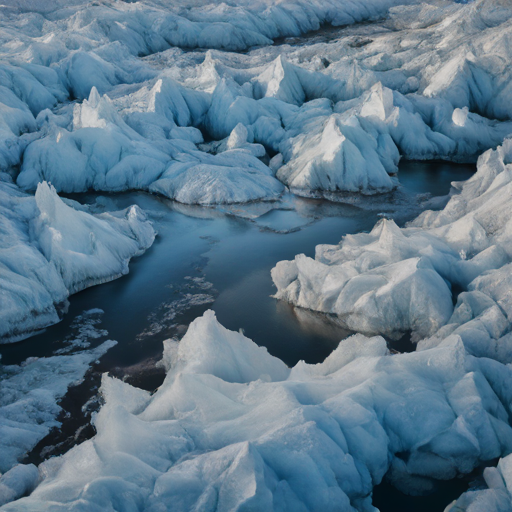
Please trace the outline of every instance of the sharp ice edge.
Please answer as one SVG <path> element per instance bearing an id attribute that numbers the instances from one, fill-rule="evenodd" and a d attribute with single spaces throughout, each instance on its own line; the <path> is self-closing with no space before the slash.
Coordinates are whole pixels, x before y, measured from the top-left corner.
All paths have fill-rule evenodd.
<path id="1" fill-rule="evenodd" d="M 155 232 L 143 212 L 135 205 L 123 211 L 94 215 L 75 209 L 62 201 L 53 187 L 45 182 L 38 185 L 35 196 L 30 196 L 20 191 L 15 185 L 0 181 L 0 301 L 0 342 L 6 343 L 25 338 L 35 331 L 59 321 L 57 306 L 71 294 L 93 285 L 109 281 L 127 273 L 130 258 L 142 253 L 153 243 Z"/>
<path id="2" fill-rule="evenodd" d="M 485 511 L 508 512 L 512 510 L 512 454 L 501 459 L 496 467 L 488 467 L 484 469 L 483 476 L 488 489 L 476 489 L 465 492 L 460 498 L 446 507 L 445 512 L 458 512 Z"/>
<path id="3" fill-rule="evenodd" d="M 10 41 L 2 54 L 10 63 L 0 65 L 1 109 L 0 170 L 22 164 L 16 183 L 24 189 L 33 191 L 42 180 L 50 181 L 60 192 L 78 192 L 92 189 L 105 191 L 150 190 L 184 203 L 217 204 L 279 198 L 287 186 L 299 193 L 343 191 L 374 194 L 395 189 L 398 181 L 389 175 L 396 172 L 399 155 L 416 159 L 474 160 L 485 149 L 496 146 L 512 131 L 507 65 L 510 10 L 495 0 L 481 0 L 467 5 L 444 3 L 392 7 L 399 1 L 369 0 L 355 4 L 337 1 L 326 3 L 281 3 L 277 7 L 264 2 L 183 10 L 178 14 L 151 2 L 74 6 L 45 16 L 12 11 L 2 22 Z M 270 37 L 302 33 L 326 23 L 337 24 L 372 19 L 392 9 L 387 24 L 397 30 L 373 33 L 363 47 L 350 34 L 330 44 L 302 48 L 270 47 L 240 55 L 210 50 L 206 53 L 186 52 L 170 46 L 236 49 L 269 42 Z M 255 34 L 265 38 L 233 45 L 233 38 L 250 38 Z M 57 107 L 70 98 L 78 98 L 81 102 Z M 203 133 L 215 141 L 203 144 Z M 157 51 L 151 58 L 137 58 Z M 33 22 L 23 24 L 28 15 Z"/>
<path id="4" fill-rule="evenodd" d="M 1 218 L 9 243 L 1 250 L 10 267 L 21 262 L 8 249 L 22 250 L 36 275 L 37 320 L 22 329 L 36 329 L 56 319 L 53 303 L 65 299 L 67 293 L 123 273 L 127 258 L 106 257 L 113 266 L 91 274 L 95 257 L 66 258 L 72 238 L 55 236 L 79 210 L 57 217 L 51 215 L 64 209 L 54 190 L 40 182 L 49 179 L 60 192 L 142 189 L 157 192 L 184 203 L 232 203 L 279 197 L 285 185 L 304 195 L 314 190 L 377 193 L 395 188 L 398 157 L 466 161 L 497 145 L 511 132 L 509 44 L 512 11 L 504 0 L 478 0 L 467 5 L 439 3 L 399 6 L 393 1 L 245 4 L 172 10 L 151 2 L 81 5 L 81 1 L 60 3 L 61 11 L 37 14 L 41 2 L 8 0 L 2 11 L 3 42 L 0 69 L 0 170 L 16 175 L 19 187 L 37 191 L 35 200 L 2 181 L 0 191 L 8 205 Z M 289 301 L 301 296 L 305 306 L 323 310 L 340 306 L 339 315 L 365 332 L 414 331 L 420 351 L 389 357 L 382 338 L 351 337 L 321 365 L 300 364 L 290 370 L 246 339 L 219 326 L 210 313 L 195 322 L 181 345 L 167 343 L 164 361 L 169 370 L 166 382 L 154 396 L 105 376 L 103 387 L 106 403 L 96 418 L 97 436 L 38 469 L 20 466 L 0 479 L 0 492 L 12 500 L 43 480 L 32 496 L 6 506 L 6 510 L 37 510 L 56 500 L 58 509 L 144 508 L 158 512 L 163 507 L 228 510 L 244 507 L 259 510 L 372 510 L 370 491 L 386 472 L 396 485 L 419 491 L 429 488 L 431 478 L 448 478 L 511 451 L 510 412 L 510 315 L 510 257 L 507 196 L 510 186 L 511 142 L 481 156 L 477 173 L 441 212 L 427 212 L 404 230 L 385 220 L 370 233 L 345 239 L 340 247 L 319 247 L 316 261 L 303 258 L 279 264 L 274 274 L 279 293 Z M 237 50 L 268 43 L 274 37 L 300 34 L 326 23 L 343 24 L 382 16 L 391 8 L 386 27 L 361 29 L 365 44 L 351 34 L 326 46 L 265 48 L 242 55 L 210 51 L 205 54 L 169 49 L 169 45 Z M 465 493 L 451 510 L 511 510 L 508 457 L 484 474 L 489 490 Z M 137 253 L 152 241 L 154 234 L 143 221 L 137 223 Z M 86 227 L 100 219 L 127 234 L 121 216 L 80 217 Z M 97 236 L 89 233 L 77 246 L 97 249 Z M 463 289 L 453 312 L 450 287 L 454 284 Z M 355 301 L 355 312 L 338 300 L 342 293 Z M 37 214 L 39 188 L 45 215 Z M 202 145 L 204 133 L 215 142 Z M 75 106 L 62 103 L 77 97 Z"/>
<path id="5" fill-rule="evenodd" d="M 276 297 L 302 307 L 337 315 L 349 328 L 360 332 L 392 335 L 411 331 L 420 351 L 460 338 L 468 352 L 476 356 L 492 358 L 507 364 L 512 362 L 512 338 L 509 333 L 512 314 L 512 305 L 510 301 L 512 244 L 512 225 L 510 221 L 510 195 L 512 191 L 512 139 L 508 139 L 495 150 L 489 150 L 480 157 L 476 174 L 461 186 L 460 193 L 453 195 L 443 211 L 426 211 L 402 230 L 391 220 L 381 219 L 371 232 L 345 236 L 339 245 L 318 245 L 314 259 L 299 254 L 293 261 L 281 261 L 272 270 L 272 277 L 277 288 Z M 454 308 L 452 304 L 452 289 L 461 290 Z"/>
<path id="6" fill-rule="evenodd" d="M 383 337 L 367 338 L 360 334 L 347 339 L 321 364 L 311 365 L 301 362 L 291 369 L 239 333 L 226 330 L 218 322 L 211 310 L 193 322 L 182 341 L 165 343 L 164 364 L 168 371 L 165 381 L 153 395 L 104 374 L 101 390 L 106 403 L 94 419 L 97 436 L 75 447 L 61 457 L 49 459 L 38 468 L 41 482 L 30 496 L 5 506 L 3 510 L 40 510 L 46 506 L 64 510 L 107 510 L 114 507 L 121 510 L 239 510 L 249 506 L 251 510 L 284 510 L 371 511 L 371 489 L 388 473 L 395 484 L 416 491 L 430 489 L 432 478 L 445 479 L 470 471 L 483 461 L 498 457 L 512 449 L 512 429 L 507 422 L 512 396 L 508 385 L 512 377 L 510 368 L 492 360 L 468 355 L 459 336 L 429 350 L 390 356 Z"/>
<path id="7" fill-rule="evenodd" d="M 488 150 L 478 160 L 477 173 L 465 183 L 458 185 L 459 192 L 453 195 L 442 211 L 426 211 L 402 230 L 391 220 L 381 220 L 369 234 L 346 235 L 338 245 L 317 245 L 315 259 L 298 254 L 293 261 L 280 261 L 272 271 L 272 277 L 277 288 L 276 297 L 305 308 L 336 314 L 349 328 L 361 332 L 394 335 L 412 330 L 414 340 L 418 342 L 416 354 L 424 354 L 426 358 L 440 348 L 461 345 L 466 354 L 478 357 L 485 364 L 498 364 L 500 375 L 496 380 L 503 389 L 511 385 L 512 341 L 511 329 L 512 305 L 510 298 L 512 267 L 512 225 L 510 215 L 510 198 L 512 191 L 512 139 L 507 139 L 495 150 Z M 469 511 L 512 511 L 512 455 L 500 460 L 498 468 L 487 468 L 483 474 L 489 489 L 469 491 L 445 510 L 454 512 Z M 406 488 L 411 486 L 402 476 L 396 481 L 392 464 L 391 480 Z M 453 289 L 460 290 L 456 304 L 452 306 Z"/>

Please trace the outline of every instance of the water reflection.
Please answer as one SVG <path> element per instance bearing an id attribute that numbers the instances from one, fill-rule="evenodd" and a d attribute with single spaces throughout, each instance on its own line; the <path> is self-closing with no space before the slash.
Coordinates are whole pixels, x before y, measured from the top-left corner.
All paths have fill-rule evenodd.
<path id="1" fill-rule="evenodd" d="M 301 308 L 292 305 L 281 301 L 277 301 L 276 306 L 279 314 L 283 314 L 283 310 L 289 310 L 288 314 L 292 314 L 300 329 L 306 335 L 318 335 L 332 343 L 335 348 L 341 340 L 355 333 L 343 326 L 332 316 Z"/>
<path id="2" fill-rule="evenodd" d="M 18 343 L 0 346 L 3 364 L 19 364 L 30 356 L 47 356 L 70 347 L 69 336 L 74 334 L 74 320 L 85 311 L 98 308 L 104 311 L 99 325 L 102 335 L 89 341 L 93 347 L 108 338 L 118 340 L 118 345 L 109 351 L 82 384 L 73 390 L 71 404 L 67 398 L 63 402 L 64 409 L 73 410 L 64 422 L 62 431 L 51 434 L 51 443 L 63 450 L 92 431 L 83 427 L 89 423 L 89 415 L 79 412 L 96 394 L 101 372 L 109 372 L 152 391 L 162 382 L 164 374 L 154 366 L 162 354 L 162 340 L 171 337 L 181 337 L 192 320 L 209 308 L 214 309 L 220 322 L 231 330 L 244 329 L 246 335 L 291 366 L 302 360 L 312 364 L 323 361 L 350 332 L 331 317 L 295 307 L 272 298 L 275 291 L 270 275 L 271 268 L 280 260 L 293 258 L 300 253 L 313 257 L 317 244 L 337 244 L 345 234 L 370 230 L 384 212 L 402 222 L 417 214 L 422 205 L 414 190 L 428 190 L 438 194 L 447 194 L 452 180 L 461 179 L 461 167 L 444 167 L 440 178 L 431 183 L 432 166 L 406 164 L 399 177 L 407 184 L 395 194 L 370 198 L 352 198 L 353 204 L 286 195 L 278 201 L 209 208 L 179 204 L 157 196 L 137 192 L 103 196 L 96 194 L 83 194 L 73 197 L 98 212 L 120 209 L 136 203 L 147 212 L 159 234 L 153 247 L 144 255 L 131 261 L 129 275 L 115 281 L 87 289 L 71 297 L 69 311 L 60 323 L 40 334 Z M 31 456 L 36 461 L 47 440 L 38 445 L 39 453 Z"/>

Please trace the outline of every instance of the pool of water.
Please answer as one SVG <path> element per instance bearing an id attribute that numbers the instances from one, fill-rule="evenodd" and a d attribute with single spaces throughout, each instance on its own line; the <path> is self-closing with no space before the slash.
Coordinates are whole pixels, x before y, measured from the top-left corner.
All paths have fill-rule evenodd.
<path id="1" fill-rule="evenodd" d="M 108 331 L 108 335 L 97 339 L 96 344 L 106 337 L 120 342 L 101 359 L 104 368 L 129 367 L 161 354 L 163 339 L 183 333 L 183 327 L 209 307 L 215 310 L 220 321 L 230 329 L 244 329 L 246 335 L 292 366 L 301 359 L 311 362 L 321 362 L 347 333 L 328 317 L 294 309 L 270 297 L 275 292 L 269 272 L 278 260 L 291 258 L 302 252 L 313 257 L 315 246 L 320 243 L 337 243 L 344 234 L 370 229 L 379 217 L 351 206 L 330 205 L 328 214 L 322 211 L 323 201 L 296 198 L 296 210 L 272 210 L 256 220 L 241 218 L 211 209 L 178 206 L 159 197 L 140 193 L 129 193 L 109 197 L 108 207 L 123 208 L 135 203 L 147 211 L 159 233 L 155 243 L 142 257 L 132 259 L 129 276 L 87 289 L 71 297 L 69 310 L 62 322 L 25 341 L 0 347 L 3 364 L 19 363 L 28 356 L 46 356 L 66 345 L 65 338 L 69 336 L 74 319 L 84 311 L 95 307 L 104 310 L 100 327 Z M 96 195 L 82 195 L 81 202 L 94 203 Z M 288 229 L 293 219 L 293 229 Z"/>
<path id="2" fill-rule="evenodd" d="M 96 314 L 97 328 L 107 331 L 88 341 L 94 346 L 106 339 L 118 340 L 118 344 L 104 355 L 81 385 L 71 390 L 61 405 L 71 414 L 64 418 L 62 431 L 53 433 L 39 444 L 27 460 L 37 462 L 48 455 L 60 453 L 93 433 L 81 408 L 96 395 L 101 373 L 107 371 L 149 390 L 157 389 L 164 377 L 163 371 L 154 365 L 162 355 L 162 340 L 182 336 L 190 322 L 211 307 L 224 327 L 234 330 L 242 329 L 246 335 L 291 366 L 302 360 L 311 363 L 322 362 L 349 332 L 328 316 L 300 309 L 271 298 L 275 290 L 270 275 L 271 268 L 280 260 L 294 258 L 299 252 L 314 257 L 315 246 L 320 243 L 337 244 L 344 234 L 371 230 L 382 214 L 380 209 L 369 209 L 338 203 L 288 196 L 278 203 L 257 204 L 230 208 L 211 208 L 184 206 L 156 196 L 143 193 L 126 193 L 104 197 L 97 194 L 83 194 L 73 198 L 96 207 L 98 211 L 124 208 L 136 203 L 147 212 L 158 232 L 155 244 L 142 256 L 131 261 L 129 275 L 115 281 L 90 288 L 70 297 L 68 311 L 60 323 L 35 336 L 18 343 L 0 346 L 3 364 L 18 364 L 30 356 L 47 356 L 68 347 L 80 328 L 83 312 L 96 308 L 103 310 L 103 314 Z M 475 170 L 474 166 L 409 162 L 402 162 L 399 175 L 403 187 L 396 202 L 390 195 L 383 207 L 389 215 L 402 212 L 405 203 L 408 214 L 401 217 L 401 222 L 419 211 L 415 194 L 428 192 L 434 195 L 446 195 L 452 182 L 468 178 Z M 392 507 L 380 502 L 382 512 L 401 510 L 395 495 L 389 501 Z M 440 501 L 448 503 L 442 495 Z"/>
<path id="3" fill-rule="evenodd" d="M 457 164 L 439 161 L 433 161 L 425 162 L 402 160 L 400 164 L 398 177 L 403 187 L 412 193 L 420 194 L 423 193 L 428 193 L 434 196 L 441 196 L 448 193 L 450 181 L 464 181 L 470 178 L 475 172 L 475 164 Z"/>

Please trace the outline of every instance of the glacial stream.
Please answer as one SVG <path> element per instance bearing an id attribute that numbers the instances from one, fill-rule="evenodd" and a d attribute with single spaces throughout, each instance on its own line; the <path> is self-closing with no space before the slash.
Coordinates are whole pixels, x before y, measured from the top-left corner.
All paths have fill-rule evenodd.
<path id="1" fill-rule="evenodd" d="M 66 412 L 59 419 L 64 423 L 61 431 L 53 432 L 39 443 L 27 459 L 36 463 L 51 455 L 59 454 L 93 434 L 89 421 L 91 412 L 99 406 L 96 397 L 101 373 L 108 372 L 146 389 L 153 390 L 163 381 L 164 371 L 155 364 L 161 357 L 163 339 L 183 336 L 189 323 L 209 308 L 214 309 L 221 324 L 232 330 L 242 329 L 248 337 L 291 366 L 302 360 L 311 363 L 322 362 L 349 332 L 329 317 L 293 307 L 270 297 L 275 291 L 270 275 L 271 268 L 279 261 L 303 253 L 313 257 L 316 244 L 324 243 L 337 244 L 345 234 L 370 230 L 381 216 L 391 216 L 401 224 L 418 214 L 428 196 L 444 196 L 450 191 L 450 182 L 468 179 L 476 168 L 472 165 L 458 165 L 435 162 L 424 163 L 403 161 L 400 165 L 399 178 L 404 187 L 385 198 L 365 198 L 351 205 L 288 195 L 277 203 L 258 203 L 227 208 L 206 208 L 181 205 L 157 196 L 140 193 L 130 193 L 114 195 L 82 194 L 72 198 L 93 206 L 95 211 L 116 210 L 136 203 L 146 211 L 158 232 L 156 243 L 142 256 L 131 261 L 129 275 L 114 281 L 87 289 L 70 297 L 68 310 L 61 322 L 22 342 L 0 346 L 2 364 L 19 364 L 29 357 L 50 356 L 60 350 L 72 350 L 85 341 L 95 346 L 107 339 L 117 340 L 118 344 L 107 352 L 86 376 L 84 382 L 72 388 L 61 403 Z M 385 483 L 376 488 L 375 504 L 383 512 L 414 510 L 441 511 L 468 486 L 462 481 L 460 485 L 444 484 L 432 497 L 408 498 Z"/>

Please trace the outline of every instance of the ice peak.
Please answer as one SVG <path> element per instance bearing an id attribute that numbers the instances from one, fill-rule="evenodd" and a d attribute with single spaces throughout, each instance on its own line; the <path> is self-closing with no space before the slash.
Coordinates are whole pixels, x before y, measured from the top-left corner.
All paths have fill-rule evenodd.
<path id="1" fill-rule="evenodd" d="M 96 87 L 94 85 L 91 89 L 88 100 L 88 102 L 91 108 L 96 108 L 98 105 L 100 101 L 101 97 Z"/>
<path id="2" fill-rule="evenodd" d="M 110 125 L 125 125 L 110 99 L 107 95 L 100 95 L 96 87 L 92 87 L 88 99 L 83 100 L 82 104 L 76 104 L 73 110 L 73 129 L 77 130 L 81 128 L 106 128 Z"/>
<path id="3" fill-rule="evenodd" d="M 257 346 L 254 342 L 237 332 L 230 331 L 220 324 L 212 310 L 208 310 L 203 315 L 192 322 L 186 334 L 180 342 L 173 375 L 179 373 L 210 374 L 230 382 L 249 382 L 267 374 L 271 376 L 273 380 L 281 380 L 287 377 L 289 370 L 283 362 L 269 354 L 265 348 Z"/>
<path id="4" fill-rule="evenodd" d="M 377 82 L 371 89 L 369 94 L 360 111 L 360 115 L 363 117 L 375 116 L 384 121 L 389 117 L 393 109 L 393 92 L 388 88 L 383 86 L 382 82 Z"/>
<path id="5" fill-rule="evenodd" d="M 254 81 L 253 86 L 255 98 L 269 97 L 273 97 L 292 104 L 300 105 L 305 102 L 306 96 L 300 80 L 297 74 L 295 67 L 291 64 L 280 54 Z"/>

